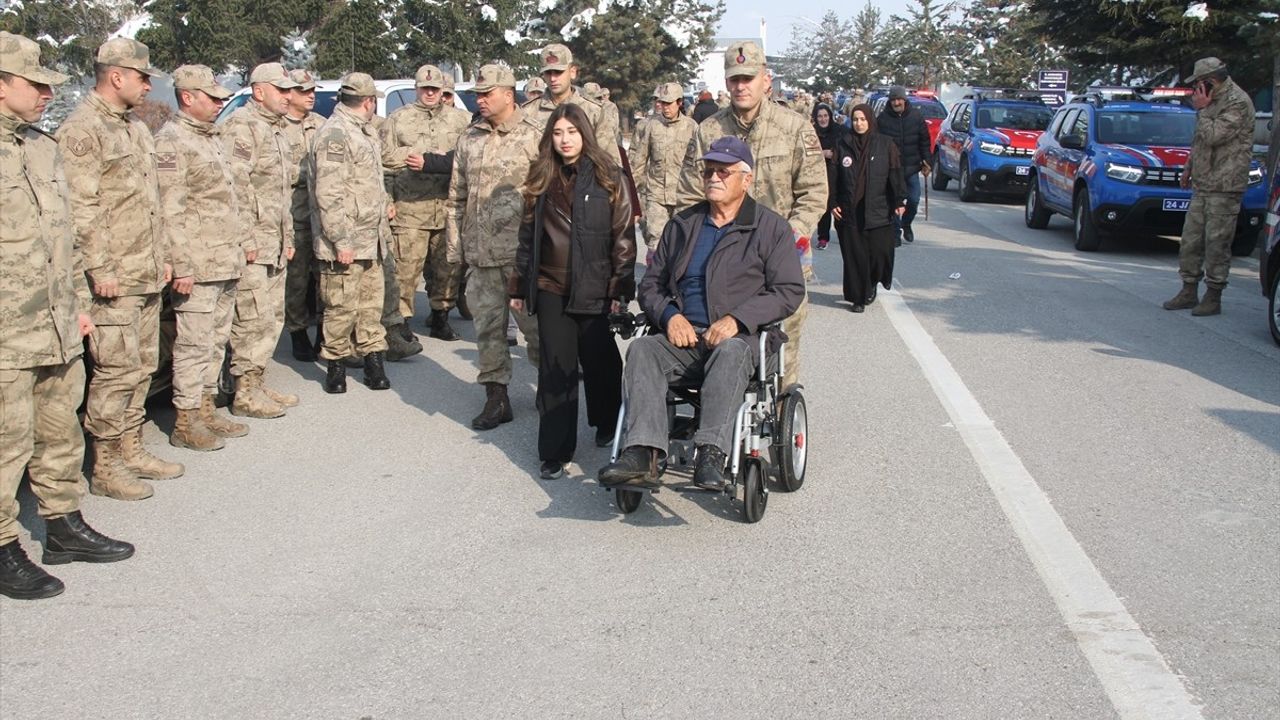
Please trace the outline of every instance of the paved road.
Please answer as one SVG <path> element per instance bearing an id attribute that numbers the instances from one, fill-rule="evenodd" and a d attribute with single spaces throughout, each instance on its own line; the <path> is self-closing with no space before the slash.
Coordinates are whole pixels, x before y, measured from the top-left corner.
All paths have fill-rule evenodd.
<path id="1" fill-rule="evenodd" d="M 138 543 L 137 558 L 115 566 L 64 565 L 65 595 L 40 603 L 0 602 L 0 716 L 111 718 L 735 717 L 740 718 L 1262 718 L 1280 715 L 1280 353 L 1270 342 L 1253 259 L 1238 262 L 1221 317 L 1200 319 L 1158 308 L 1177 288 L 1175 247 L 1164 241 L 1125 242 L 1094 254 L 1075 253 L 1061 218 L 1045 232 L 1025 229 L 1017 205 L 963 205 L 941 192 L 915 243 L 898 252 L 898 287 L 858 317 L 839 304 L 838 248 L 820 253 L 804 350 L 812 455 L 808 482 L 797 494 L 774 493 L 762 523 L 741 524 L 737 502 L 669 488 L 625 518 L 590 478 L 606 459 L 585 429 L 570 477 L 546 483 L 536 478 L 534 370 L 521 360 L 512 391 L 517 421 L 484 435 L 468 429 L 483 395 L 473 383 L 474 344 L 427 342 L 427 354 L 390 367 L 393 391 L 323 395 L 319 367 L 294 363 L 282 346 L 271 378 L 304 398 L 286 419 L 254 422 L 251 437 L 209 455 L 170 450 L 157 427 L 147 437 L 189 466 L 186 478 L 161 484 L 154 498 L 135 505 L 89 497 L 84 510 L 95 526 Z M 24 524 L 41 540 L 26 494 Z"/>

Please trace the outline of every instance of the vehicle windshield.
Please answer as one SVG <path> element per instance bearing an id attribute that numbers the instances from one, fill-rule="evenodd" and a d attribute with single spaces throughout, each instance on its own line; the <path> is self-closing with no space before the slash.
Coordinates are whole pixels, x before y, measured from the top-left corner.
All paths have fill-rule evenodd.
<path id="1" fill-rule="evenodd" d="M 1099 142 L 1110 144 L 1128 144 L 1191 147 L 1197 116 L 1193 113 L 1171 113 L 1116 110 L 1100 112 L 1098 116 L 1097 135 Z"/>
<path id="2" fill-rule="evenodd" d="M 944 119 L 947 115 L 946 109 L 939 103 L 931 101 L 914 101 L 913 105 L 920 111 L 924 118 L 929 119 Z"/>
<path id="3" fill-rule="evenodd" d="M 1043 130 L 1047 128 L 1053 116 L 1052 110 L 1046 107 L 1030 106 L 999 105 L 980 108 L 977 115 L 977 128 L 1004 128 L 1016 130 Z"/>

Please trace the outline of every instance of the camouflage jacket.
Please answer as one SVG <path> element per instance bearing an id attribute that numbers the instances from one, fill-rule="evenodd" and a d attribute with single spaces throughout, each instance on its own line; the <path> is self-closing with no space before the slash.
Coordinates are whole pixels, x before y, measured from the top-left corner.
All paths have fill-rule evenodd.
<path id="1" fill-rule="evenodd" d="M 392 221 L 393 227 L 439 229 L 445 227 L 445 202 L 448 196 L 449 176 L 444 174 L 428 174 L 408 169 L 405 163 L 408 156 L 422 153 L 443 154 L 454 150 L 458 140 L 470 123 L 469 114 L 442 103 L 430 108 L 417 101 L 392 112 L 381 129 L 383 146 L 382 161 L 384 168 L 394 174 L 391 186 L 392 198 L 396 205 L 396 216 Z"/>
<path id="2" fill-rule="evenodd" d="M 291 151 L 291 161 L 297 172 L 293 177 L 290 210 L 295 231 L 301 230 L 310 231 L 313 221 L 314 208 L 311 201 L 309 180 L 310 170 L 310 152 L 316 134 L 325 121 L 324 117 L 314 112 L 309 112 L 302 120 L 286 116 L 285 135 L 288 140 Z"/>
<path id="3" fill-rule="evenodd" d="M 1193 191 L 1205 192 L 1244 193 L 1248 183 L 1255 118 L 1254 107 L 1248 95 L 1229 78 L 1213 90 L 1211 103 L 1199 111 L 1188 166 Z"/>
<path id="4" fill-rule="evenodd" d="M 677 201 L 677 195 L 683 161 L 692 137 L 698 126 L 691 118 L 679 114 L 673 121 L 668 121 L 659 114 L 640 122 L 636 129 L 628 153 L 632 172 L 640 197 L 646 201 L 673 206 Z"/>
<path id="5" fill-rule="evenodd" d="M 57 138 L 62 149 L 73 225 L 79 250 L 87 272 L 94 281 L 117 280 L 121 296 L 159 293 L 164 285 L 164 267 L 169 255 L 160 206 L 154 143 L 150 130 L 127 112 L 113 108 L 92 91 L 59 128 Z"/>
<path id="6" fill-rule="evenodd" d="M 314 243 L 317 261 L 335 262 L 338 250 L 351 249 L 358 260 L 370 260 L 385 257 L 390 230 L 387 217 L 389 202 L 383 180 L 381 144 L 374 125 L 340 104 L 318 132 L 311 154 L 311 171 L 315 188 L 315 199 L 319 222 Z"/>
<path id="7" fill-rule="evenodd" d="M 5 210 L 0 217 L 0 371 L 64 364 L 82 355 L 82 346 L 77 315 L 88 312 L 91 299 L 79 255 L 75 250 L 59 146 L 52 138 L 11 116 L 0 114 L 0 206 Z"/>
<path id="8" fill-rule="evenodd" d="M 482 267 L 504 266 L 514 262 L 518 243 L 518 232 L 524 213 L 524 200 L 521 192 L 531 164 L 536 157 L 543 124 L 527 116 L 518 107 L 506 122 L 496 127 L 483 119 L 471 125 L 459 140 L 456 149 L 447 205 L 447 257 L 450 262 L 463 262 Z"/>
<path id="9" fill-rule="evenodd" d="M 581 106 L 595 129 L 595 134 L 598 144 L 617 163 L 621 166 L 621 158 L 618 143 L 620 133 L 618 125 L 619 119 L 616 112 L 609 114 L 601 104 L 587 98 L 574 88 L 567 102 Z M 544 129 L 548 119 L 557 106 L 549 92 L 540 98 L 526 102 L 520 109 L 535 122 L 540 131 Z"/>
<path id="10" fill-rule="evenodd" d="M 255 263 L 283 268 L 287 262 L 286 251 L 293 247 L 294 224 L 292 215 L 293 187 L 298 172 L 292 162 L 293 152 L 286 133 L 287 118 L 270 113 L 258 102 L 251 100 L 230 115 L 222 126 L 221 134 L 236 183 L 237 196 L 241 198 L 242 225 L 246 230 L 257 252 Z"/>
<path id="11" fill-rule="evenodd" d="M 163 213 L 173 260 L 174 278 L 193 276 L 196 282 L 215 282 L 239 278 L 245 265 L 244 247 L 252 247 L 248 234 L 241 227 L 242 218 L 234 181 L 216 125 L 197 121 L 180 112 L 175 119 L 169 121 L 156 135 L 156 154 Z"/>

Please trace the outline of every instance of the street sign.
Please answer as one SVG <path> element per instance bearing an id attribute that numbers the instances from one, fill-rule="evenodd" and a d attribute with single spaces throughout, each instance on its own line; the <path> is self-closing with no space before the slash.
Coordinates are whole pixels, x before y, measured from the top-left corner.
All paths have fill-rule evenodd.
<path id="1" fill-rule="evenodd" d="M 1063 70 L 1042 70 L 1038 72 L 1038 82 L 1037 89 L 1044 91 L 1066 92 L 1068 88 L 1069 78 L 1069 71 Z"/>

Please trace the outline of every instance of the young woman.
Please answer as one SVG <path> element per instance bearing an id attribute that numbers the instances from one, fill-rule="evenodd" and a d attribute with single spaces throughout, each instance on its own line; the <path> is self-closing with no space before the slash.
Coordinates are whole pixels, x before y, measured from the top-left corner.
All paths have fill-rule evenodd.
<path id="1" fill-rule="evenodd" d="M 843 298 L 852 304 L 852 311 L 859 313 L 876 298 L 876 282 L 888 290 L 891 286 L 894 257 L 894 214 L 900 216 L 905 212 L 906 190 L 898 149 L 890 138 L 877 133 L 873 112 L 867 104 L 861 104 L 851 110 L 851 131 L 836 143 L 834 155 L 834 175 L 832 213 L 836 221 L 844 267 L 843 280 Z"/>
<path id="2" fill-rule="evenodd" d="M 813 114 L 813 123 L 821 145 L 827 170 L 829 189 L 829 197 L 834 197 L 834 149 L 837 142 L 848 130 L 835 122 L 832 107 L 826 103 L 818 103 Z M 818 226 L 817 249 L 825 250 L 829 242 L 832 217 L 830 206 L 820 219 Z M 829 202 L 829 206 L 834 204 Z"/>
<path id="3" fill-rule="evenodd" d="M 551 114 L 524 187 L 526 214 L 520 230 L 515 267 L 507 283 L 512 310 L 537 314 L 541 345 L 537 397 L 540 420 L 538 444 L 542 479 L 559 478 L 575 452 L 577 439 L 579 364 L 586 398 L 588 424 L 596 429 L 596 444 L 603 447 L 611 441 L 621 401 L 622 358 L 609 329 L 608 314 L 620 310 L 634 295 L 635 235 L 630 198 L 619 167 L 596 143 L 594 130 L 584 112 L 574 104 L 562 104 Z"/>

